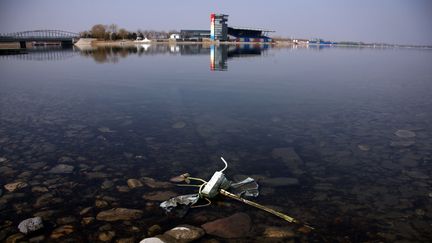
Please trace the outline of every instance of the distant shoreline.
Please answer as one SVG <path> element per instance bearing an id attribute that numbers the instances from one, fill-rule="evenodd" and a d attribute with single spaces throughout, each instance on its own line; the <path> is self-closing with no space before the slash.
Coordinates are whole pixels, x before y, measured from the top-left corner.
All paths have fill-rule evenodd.
<path id="1" fill-rule="evenodd" d="M 75 45 L 81 47 L 128 47 L 140 45 L 197 45 L 197 44 L 206 46 L 217 45 L 270 45 L 274 47 L 291 47 L 296 46 L 300 48 L 305 47 L 339 47 L 362 48 L 399 48 L 422 49 L 432 49 L 432 46 L 422 45 L 409 45 L 387 44 L 370 44 L 366 43 L 352 44 L 340 43 L 342 44 L 313 44 L 303 43 L 297 44 L 290 41 L 280 40 L 275 41 L 271 42 L 248 42 L 226 41 L 222 42 L 216 41 L 180 41 L 164 40 L 145 42 L 139 42 L 131 40 L 118 40 L 114 41 L 96 40 L 87 41 L 84 45 Z M 19 43 L 0 43 L 0 50 L 20 50 Z"/>

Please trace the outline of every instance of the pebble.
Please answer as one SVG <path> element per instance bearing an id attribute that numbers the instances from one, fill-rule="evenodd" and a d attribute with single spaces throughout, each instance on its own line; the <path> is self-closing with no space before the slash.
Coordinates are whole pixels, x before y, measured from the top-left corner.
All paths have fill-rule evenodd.
<path id="1" fill-rule="evenodd" d="M 129 179 L 128 178 L 127 183 L 129 187 L 129 188 L 133 189 L 136 188 L 143 187 L 143 183 L 140 181 L 136 179 Z"/>
<path id="2" fill-rule="evenodd" d="M 97 220 L 104 221 L 114 221 L 125 220 L 123 221 L 129 220 L 133 220 L 138 219 L 142 217 L 143 212 L 144 211 L 135 209 L 119 208 L 114 208 L 109 210 L 103 211 L 97 214 Z"/>
<path id="3" fill-rule="evenodd" d="M 38 230 L 42 228 L 43 228 L 43 224 L 42 219 L 41 217 L 36 217 L 32 218 L 29 218 L 20 222 L 20 223 L 18 226 L 19 231 L 25 234 L 27 234 Z"/>
<path id="4" fill-rule="evenodd" d="M 4 185 L 4 187 L 7 191 L 12 192 L 13 192 L 20 189 L 24 188 L 28 186 L 28 184 L 24 182 L 13 182 L 15 183 L 11 183 Z"/>

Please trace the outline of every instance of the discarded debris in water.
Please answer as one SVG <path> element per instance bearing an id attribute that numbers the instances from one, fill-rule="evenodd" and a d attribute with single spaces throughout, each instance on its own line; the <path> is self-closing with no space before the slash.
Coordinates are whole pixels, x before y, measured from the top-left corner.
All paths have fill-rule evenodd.
<path id="1" fill-rule="evenodd" d="M 249 177 L 239 182 L 234 183 L 228 180 L 223 173 L 228 168 L 228 164 L 222 156 L 221 159 L 224 162 L 225 166 L 222 170 L 215 172 L 209 181 L 206 181 L 200 178 L 191 177 L 189 173 L 186 173 L 171 179 L 172 182 L 184 182 L 188 184 L 178 184 L 178 186 L 194 187 L 198 188 L 198 193 L 178 196 L 170 199 L 161 203 L 160 207 L 164 209 L 166 213 L 173 214 L 180 217 L 184 216 L 190 208 L 207 206 L 211 204 L 211 199 L 220 194 L 221 195 L 231 198 L 270 213 L 291 223 L 301 224 L 308 228 L 313 229 L 311 226 L 282 213 L 244 198 L 242 197 L 257 197 L 259 194 L 258 185 L 253 178 Z M 201 198 L 207 201 L 207 204 L 200 205 L 196 205 Z M 190 184 L 193 181 L 202 183 L 200 184 Z"/>

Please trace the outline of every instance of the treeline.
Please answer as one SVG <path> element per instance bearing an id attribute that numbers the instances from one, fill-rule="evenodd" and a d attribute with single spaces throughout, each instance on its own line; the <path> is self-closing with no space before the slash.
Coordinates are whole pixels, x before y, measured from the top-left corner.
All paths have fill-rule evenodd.
<path id="1" fill-rule="evenodd" d="M 179 32 L 175 30 L 167 31 L 169 32 L 163 31 L 145 30 L 129 31 L 123 28 L 120 28 L 115 24 L 108 25 L 96 24 L 90 30 L 81 32 L 80 35 L 84 38 L 96 38 L 100 40 L 125 40 L 123 39 L 134 40 L 138 37 L 152 39 L 164 39 L 169 38 L 171 34 Z"/>

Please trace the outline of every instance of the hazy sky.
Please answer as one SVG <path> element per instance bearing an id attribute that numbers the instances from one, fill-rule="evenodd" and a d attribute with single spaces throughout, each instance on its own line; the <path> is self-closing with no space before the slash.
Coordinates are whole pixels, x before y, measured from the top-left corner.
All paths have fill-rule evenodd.
<path id="1" fill-rule="evenodd" d="M 169 30 L 176 29 L 209 29 L 209 14 L 212 12 L 230 14 L 228 24 L 233 26 L 256 27 L 271 29 L 277 31 L 274 35 L 302 38 L 319 37 L 330 40 L 347 40 L 409 44 L 432 44 L 432 0 L 289 0 L 187 0 L 183 1 L 175 0 L 150 1 L 140 0 L 86 0 L 71 0 L 67 1 L 55 0 L 0 0 L 0 32 L 7 32 L 38 29 L 59 29 L 77 32 L 90 29 L 93 24 L 109 24 L 114 23 L 129 30 L 134 31 L 141 29 Z"/>

